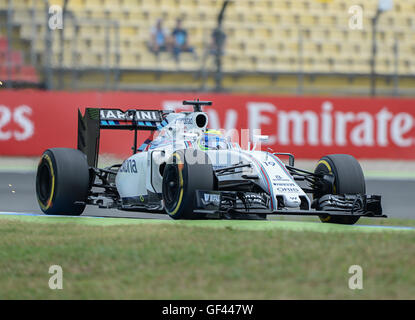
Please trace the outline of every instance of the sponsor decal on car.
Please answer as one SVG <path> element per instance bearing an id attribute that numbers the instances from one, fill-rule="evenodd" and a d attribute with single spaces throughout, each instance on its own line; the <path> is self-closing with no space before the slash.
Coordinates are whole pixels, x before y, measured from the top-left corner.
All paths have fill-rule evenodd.
<path id="1" fill-rule="evenodd" d="M 276 187 L 277 191 L 284 193 L 296 193 L 300 192 L 300 189 L 299 188 L 291 187 Z"/>
<path id="2" fill-rule="evenodd" d="M 278 175 L 274 175 L 273 179 L 271 180 L 274 181 L 290 181 L 290 179 L 282 177 L 283 176 Z"/>
<path id="3" fill-rule="evenodd" d="M 118 109 L 101 109 L 100 112 L 100 120 L 111 121 L 109 120 L 128 121 L 134 120 L 133 119 L 134 114 L 130 112 L 124 112 Z M 138 121 L 161 121 L 160 115 L 158 111 L 152 110 L 135 110 L 135 119 Z"/>
<path id="4" fill-rule="evenodd" d="M 220 206 L 221 201 L 221 197 L 219 192 L 211 191 L 205 191 L 197 190 L 196 193 L 196 207 L 200 209 L 209 210 L 218 210 Z"/>
<path id="5" fill-rule="evenodd" d="M 138 173 L 136 162 L 134 159 L 127 159 L 129 160 L 125 160 L 119 170 L 119 172 L 130 173 Z"/>
<path id="6" fill-rule="evenodd" d="M 220 195 L 218 194 L 208 193 L 204 193 L 202 201 L 205 206 L 212 204 L 216 206 L 219 206 L 220 202 Z"/>
<path id="7" fill-rule="evenodd" d="M 285 183 L 273 182 L 274 187 L 275 186 L 284 187 L 294 187 L 297 185 L 294 183 Z"/>

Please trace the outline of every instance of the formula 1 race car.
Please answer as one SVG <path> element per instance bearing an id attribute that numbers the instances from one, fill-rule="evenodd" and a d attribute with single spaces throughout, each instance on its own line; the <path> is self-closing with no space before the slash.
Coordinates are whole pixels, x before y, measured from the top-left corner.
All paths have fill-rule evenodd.
<path id="1" fill-rule="evenodd" d="M 193 105 L 193 112 L 177 112 L 162 110 L 148 110 L 134 109 L 123 111 L 118 109 L 86 108 L 84 116 L 78 110 L 78 149 L 56 148 L 46 150 L 39 163 L 36 180 L 37 199 L 43 212 L 47 214 L 81 215 L 87 205 L 96 205 L 102 208 L 116 208 L 122 210 L 159 213 L 164 212 L 174 219 L 266 219 L 268 214 L 285 215 L 319 216 L 322 222 L 346 224 L 355 224 L 361 216 L 372 217 L 387 217 L 382 214 L 381 197 L 377 195 L 366 195 L 365 180 L 361 167 L 353 156 L 341 154 L 324 156 L 317 164 L 315 171 L 311 172 L 294 167 L 294 156 L 287 153 L 274 153 L 257 150 L 255 145 L 248 150 L 243 150 L 238 143 L 233 142 L 220 131 L 208 129 L 208 115 L 202 111 L 202 105 L 211 105 L 211 102 L 195 101 L 184 101 L 183 105 Z M 98 168 L 100 129 L 134 131 L 133 155 L 120 164 L 115 164 L 106 168 Z M 138 134 L 142 131 L 150 131 L 158 136 L 145 142 L 137 148 Z M 256 136 L 253 142 L 264 141 L 267 136 Z M 288 157 L 289 165 L 282 162 L 282 157 Z"/>

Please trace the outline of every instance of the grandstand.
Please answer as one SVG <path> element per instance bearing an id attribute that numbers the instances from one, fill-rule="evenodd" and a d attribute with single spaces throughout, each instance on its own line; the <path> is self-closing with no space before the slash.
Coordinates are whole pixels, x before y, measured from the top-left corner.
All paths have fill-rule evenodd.
<path id="1" fill-rule="evenodd" d="M 13 45 L 19 44 L 25 60 L 47 78 L 45 65 L 51 66 L 52 86 L 59 87 L 59 75 L 64 76 L 60 86 L 66 89 L 75 88 L 196 90 L 214 88 L 215 58 L 208 52 L 223 0 L 69 0 L 63 34 L 64 42 L 60 41 L 60 31 L 47 29 L 45 0 L 0 0 L 3 21 L 7 16 L 7 9 L 11 9 L 13 30 Z M 372 36 L 371 21 L 377 10 L 377 0 L 295 0 L 238 0 L 232 2 L 226 10 L 222 28 L 227 37 L 223 59 L 223 90 L 241 92 L 327 94 L 367 94 L 369 89 Z M 376 60 L 376 69 L 379 91 L 384 94 L 414 95 L 415 82 L 415 1 L 395 0 L 393 9 L 380 17 L 377 38 L 379 48 Z M 195 49 L 198 59 L 185 52 L 177 63 L 166 51 L 157 58 L 147 47 L 151 29 L 159 18 L 163 19 L 165 27 L 171 30 L 177 17 L 183 17 L 184 27 L 188 30 L 190 43 Z M 349 8 L 353 5 L 360 5 L 363 9 L 363 29 L 353 31 L 349 26 Z M 55 4 L 63 6 L 64 0 L 50 0 L 49 5 Z M 1 31 L 5 37 L 5 26 Z"/>
<path id="2" fill-rule="evenodd" d="M 0 80 L 8 79 L 17 85 L 30 84 L 28 85 L 39 84 L 39 78 L 37 73 L 33 65 L 29 65 L 25 63 L 23 56 L 23 52 L 19 50 L 15 50 L 9 47 L 9 43 L 7 38 L 3 36 L 0 36 Z"/>

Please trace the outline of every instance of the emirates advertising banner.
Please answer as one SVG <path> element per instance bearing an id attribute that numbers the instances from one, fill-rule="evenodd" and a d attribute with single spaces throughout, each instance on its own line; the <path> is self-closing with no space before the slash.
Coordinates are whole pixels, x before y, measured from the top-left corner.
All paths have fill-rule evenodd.
<path id="1" fill-rule="evenodd" d="M 79 108 L 83 114 L 86 107 L 130 109 L 161 109 L 181 111 L 191 111 L 192 106 L 182 106 L 182 101 L 196 99 L 212 101 L 212 106 L 203 107 L 209 117 L 209 128 L 240 132 L 240 139 L 244 139 L 244 132 L 267 135 L 269 140 L 261 142 L 261 149 L 276 152 L 289 152 L 302 159 L 317 159 L 327 154 L 342 153 L 351 154 L 360 159 L 415 159 L 415 99 L 379 98 L 294 97 L 274 96 L 192 93 L 86 92 L 52 92 L 32 90 L 0 90 L 0 156 L 39 156 L 46 148 L 58 147 L 77 148 L 77 113 Z M 101 137 L 100 152 L 123 157 L 130 155 L 134 134 L 130 131 L 102 130 Z M 139 132 L 139 142 L 149 137 L 149 132 Z"/>

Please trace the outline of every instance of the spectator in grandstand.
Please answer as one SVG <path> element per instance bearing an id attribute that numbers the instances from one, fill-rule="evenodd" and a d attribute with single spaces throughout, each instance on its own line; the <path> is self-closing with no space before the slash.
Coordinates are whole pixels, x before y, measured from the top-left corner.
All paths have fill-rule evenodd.
<path id="1" fill-rule="evenodd" d="M 172 33 L 173 48 L 173 52 L 174 58 L 178 61 L 180 53 L 183 52 L 189 52 L 194 54 L 194 50 L 192 46 L 191 48 L 188 43 L 188 35 L 187 30 L 183 28 L 182 24 L 182 20 L 180 18 L 176 20 L 176 25 Z"/>
<path id="2" fill-rule="evenodd" d="M 156 25 L 152 28 L 151 33 L 151 37 L 149 45 L 149 48 L 157 57 L 160 51 L 168 51 L 170 47 L 171 43 L 171 42 L 168 35 L 168 29 L 167 31 L 164 27 L 163 29 L 163 23 L 161 19 L 158 19 Z"/>

